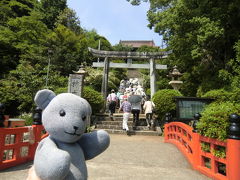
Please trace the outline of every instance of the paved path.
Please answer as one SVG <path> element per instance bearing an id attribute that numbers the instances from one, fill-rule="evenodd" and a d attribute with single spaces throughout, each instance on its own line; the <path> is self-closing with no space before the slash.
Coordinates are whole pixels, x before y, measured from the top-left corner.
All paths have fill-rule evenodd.
<path id="1" fill-rule="evenodd" d="M 159 180 L 157 179 L 166 180 L 209 180 L 211 179 L 193 170 L 184 157 L 174 145 L 166 143 L 163 143 L 163 137 L 155 136 L 137 136 L 117 135 L 112 134 L 110 146 L 104 153 L 93 159 L 88 161 L 87 162 L 89 176 L 89 180 L 136 180 Z M 28 168 L 32 165 L 29 163 L 0 172 L 0 180 L 26 180 Z"/>

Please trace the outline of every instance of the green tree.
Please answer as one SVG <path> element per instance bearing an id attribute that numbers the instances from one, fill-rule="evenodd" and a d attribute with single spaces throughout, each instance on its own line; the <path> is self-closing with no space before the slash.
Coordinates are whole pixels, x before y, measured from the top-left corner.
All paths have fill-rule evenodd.
<path id="1" fill-rule="evenodd" d="M 92 65 L 92 62 L 97 60 L 97 58 L 93 57 L 91 53 L 88 51 L 88 47 L 95 48 L 93 49 L 98 49 L 99 43 L 100 40 L 101 50 L 111 50 L 112 47 L 109 41 L 104 37 L 97 34 L 96 30 L 92 30 L 88 31 L 85 30 L 83 34 L 80 35 L 81 53 L 82 60 L 90 66 Z M 102 60 L 101 58 L 100 60 Z"/>
<path id="2" fill-rule="evenodd" d="M 31 12 L 38 3 L 38 1 L 36 0 L 1 0 L 0 3 L 0 25 L 5 25 L 10 18 L 14 18 L 19 17 L 26 16 L 30 15 Z"/>
<path id="3" fill-rule="evenodd" d="M 54 29 L 55 25 L 54 25 L 56 22 L 59 15 L 67 8 L 67 3 L 66 5 L 67 0 L 41 0 L 40 2 L 41 6 L 40 10 L 43 16 L 43 21 L 47 26 L 50 29 Z"/>
<path id="4" fill-rule="evenodd" d="M 133 51 L 133 47 L 132 46 L 128 46 L 120 44 L 117 44 L 113 46 L 113 50 L 116 51 L 129 51 L 129 52 Z"/>
<path id="5" fill-rule="evenodd" d="M 0 78 L 7 74 L 11 70 L 15 69 L 20 59 L 28 60 L 33 63 L 41 62 L 45 60 L 43 55 L 46 48 L 45 46 L 46 42 L 46 36 L 49 31 L 44 23 L 40 22 L 40 14 L 34 11 L 28 16 L 24 16 L 10 19 L 7 23 L 7 26 L 0 26 L 0 57 L 1 61 L 0 62 L 1 68 L 0 70 L 1 74 Z"/>
<path id="6" fill-rule="evenodd" d="M 88 67 L 87 66 L 86 70 L 88 74 L 87 75 L 85 79 L 85 85 L 90 87 L 99 92 L 101 92 L 102 82 L 103 74 L 103 70 L 101 69 L 95 69 Z M 116 71 L 112 71 L 110 72 L 109 72 L 108 89 L 109 93 L 110 92 L 112 88 L 113 89 L 117 90 L 119 86 L 120 82 L 119 75 Z"/>
<path id="7" fill-rule="evenodd" d="M 66 27 L 60 24 L 54 29 L 54 31 L 48 35 L 47 40 L 48 41 L 47 45 L 49 49 L 51 52 L 49 55 L 50 61 L 51 59 L 51 64 L 52 68 L 60 72 L 61 72 L 62 75 L 66 75 L 71 74 L 73 70 L 77 70 L 77 68 L 83 61 L 83 59 L 81 59 L 81 54 L 80 50 L 81 48 L 80 37 L 77 35 L 72 31 Z"/>
<path id="8" fill-rule="evenodd" d="M 223 69 L 222 68 L 219 72 L 219 76 L 224 82 L 224 88 L 231 91 L 232 90 L 238 90 L 240 87 L 240 67 L 239 69 L 240 61 L 240 40 L 239 40 L 234 47 L 234 48 L 236 52 L 236 58 L 232 59 L 226 64 L 227 68 Z"/>
<path id="9" fill-rule="evenodd" d="M 21 61 L 21 63 L 17 66 L 16 70 L 12 70 L 9 74 L 7 78 L 0 80 L 0 98 L 2 103 L 6 104 L 7 108 L 7 113 L 12 115 L 16 115 L 24 112 L 28 113 L 32 111 L 34 107 L 33 100 L 35 95 L 37 91 L 44 88 L 48 88 L 59 92 L 59 89 L 67 86 L 67 78 L 60 76 L 58 72 L 54 71 L 50 71 L 50 74 L 48 82 L 48 87 L 46 87 L 46 76 L 47 68 L 44 68 L 38 64 L 33 66 L 27 61 Z"/>
<path id="10" fill-rule="evenodd" d="M 63 25 L 72 31 L 76 34 L 79 34 L 84 31 L 83 30 L 80 25 L 80 21 L 76 14 L 77 13 L 73 10 L 68 8 L 65 8 L 60 14 L 57 19 L 56 23 L 55 23 L 57 27 L 58 24 L 62 24 Z"/>

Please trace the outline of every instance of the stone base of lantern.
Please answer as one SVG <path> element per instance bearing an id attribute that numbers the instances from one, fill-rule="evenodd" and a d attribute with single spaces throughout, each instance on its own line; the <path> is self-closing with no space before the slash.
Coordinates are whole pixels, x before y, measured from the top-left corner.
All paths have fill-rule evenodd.
<path id="1" fill-rule="evenodd" d="M 179 90 L 181 85 L 183 84 L 183 81 L 179 81 L 177 80 L 175 81 L 170 81 L 169 84 L 174 88 L 172 89 Z"/>

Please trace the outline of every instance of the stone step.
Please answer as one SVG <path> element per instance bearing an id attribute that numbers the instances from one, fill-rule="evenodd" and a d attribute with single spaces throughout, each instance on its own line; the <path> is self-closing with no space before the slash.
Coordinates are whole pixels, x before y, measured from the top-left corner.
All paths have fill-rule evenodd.
<path id="1" fill-rule="evenodd" d="M 102 114 L 98 113 L 96 114 L 95 115 L 95 116 L 102 117 L 109 117 L 109 113 L 100 113 Z M 121 112 L 119 113 L 114 113 L 113 116 L 114 117 L 118 118 L 116 117 L 122 117 L 123 115 L 123 113 Z M 139 114 L 139 118 L 145 118 L 145 114 Z M 134 116 L 132 115 L 132 113 L 130 117 Z"/>
<path id="2" fill-rule="evenodd" d="M 98 114 L 94 115 L 93 122 L 97 130 L 98 129 L 103 129 L 107 131 L 108 133 L 113 134 L 126 134 L 126 132 L 122 130 L 122 127 L 123 113 L 114 113 L 113 118 L 112 120 L 109 116 L 109 113 L 105 113 L 103 114 Z M 128 121 L 128 125 L 130 130 L 130 134 L 133 135 L 148 135 L 152 136 L 161 135 L 162 133 L 161 128 L 159 127 L 155 127 L 156 131 L 149 130 L 146 123 L 145 114 L 140 114 L 139 119 L 136 125 L 137 125 L 135 130 L 134 131 L 132 127 L 133 123 L 133 116 L 132 113 Z"/>
<path id="3" fill-rule="evenodd" d="M 162 135 L 157 131 L 152 131 L 150 130 L 146 131 L 134 130 L 130 130 L 129 133 L 129 135 L 137 135 L 152 136 L 157 136 Z M 104 130 L 110 134 L 126 134 L 126 131 L 122 130 L 108 129 L 102 129 Z M 96 129 L 94 130 L 98 130 L 100 129 Z"/>
<path id="4" fill-rule="evenodd" d="M 101 129 L 111 129 L 118 130 L 122 130 L 122 124 L 116 125 L 107 125 L 100 124 L 96 125 L 96 128 Z M 146 126 L 136 126 L 136 130 L 147 131 L 150 129 Z M 128 124 L 129 129 L 132 130 L 133 130 L 132 126 Z"/>
<path id="5" fill-rule="evenodd" d="M 99 121 L 95 124 L 98 125 L 118 125 L 118 126 L 122 125 L 122 120 L 118 120 L 120 121 Z M 132 126 L 133 122 L 134 121 L 128 121 L 128 125 L 131 126 Z"/>
<path id="6" fill-rule="evenodd" d="M 108 120 L 96 121 L 95 124 L 99 124 L 110 125 L 118 125 L 122 124 L 122 119 L 118 119 L 116 120 Z M 139 122 L 138 120 L 136 125 L 139 126 L 147 126 L 147 124 L 145 119 L 139 119 Z M 132 125 L 133 121 L 132 119 L 129 119 L 128 122 L 129 125 Z"/>
<path id="7" fill-rule="evenodd" d="M 113 117 L 113 119 L 109 118 L 111 117 L 106 117 L 103 119 L 99 119 L 98 122 L 101 121 L 121 121 L 124 119 L 121 117 Z M 139 121 L 146 121 L 146 119 L 144 118 L 139 118 Z M 133 117 L 130 117 L 128 121 L 133 121 Z"/>

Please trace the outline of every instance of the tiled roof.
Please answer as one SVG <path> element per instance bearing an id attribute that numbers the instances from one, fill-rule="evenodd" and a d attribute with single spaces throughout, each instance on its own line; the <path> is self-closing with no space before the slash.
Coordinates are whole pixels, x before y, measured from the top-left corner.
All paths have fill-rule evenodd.
<path id="1" fill-rule="evenodd" d="M 125 45 L 127 46 L 131 46 L 135 48 L 136 48 L 140 47 L 144 45 L 152 47 L 155 47 L 155 44 L 153 40 L 148 41 L 150 40 L 125 40 L 127 41 L 123 40 L 124 41 L 120 40 L 119 44 Z"/>

